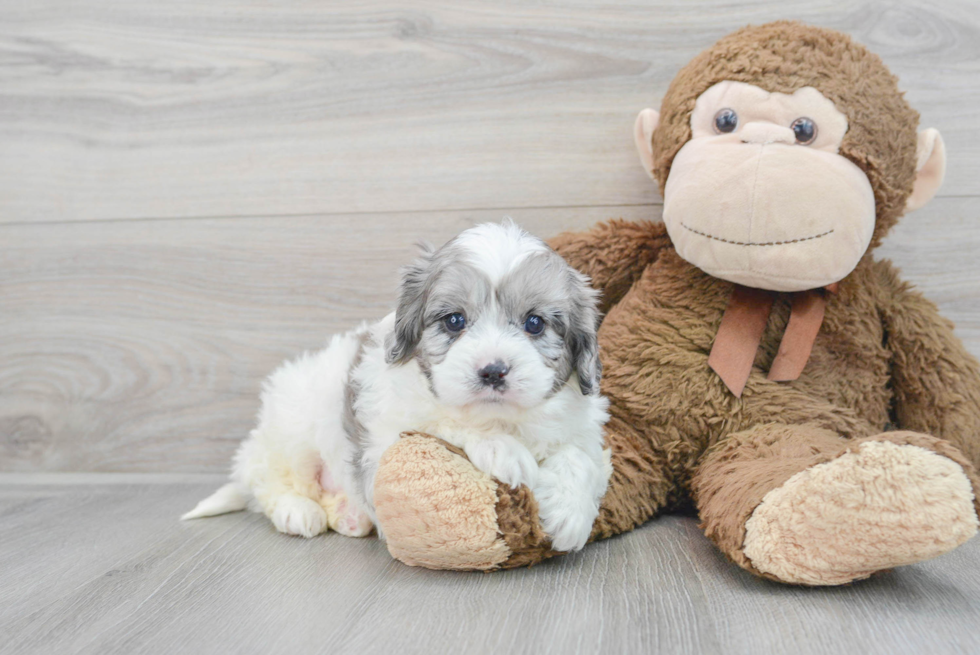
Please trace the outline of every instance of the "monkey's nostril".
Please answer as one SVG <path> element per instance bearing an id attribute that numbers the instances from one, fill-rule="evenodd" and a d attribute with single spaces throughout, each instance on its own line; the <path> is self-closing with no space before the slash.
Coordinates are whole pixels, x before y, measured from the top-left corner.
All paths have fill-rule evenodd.
<path id="1" fill-rule="evenodd" d="M 761 121 L 748 123 L 742 127 L 738 134 L 743 143 L 761 145 L 766 145 L 774 143 L 791 144 L 796 142 L 795 134 L 791 129 L 781 126 Z"/>

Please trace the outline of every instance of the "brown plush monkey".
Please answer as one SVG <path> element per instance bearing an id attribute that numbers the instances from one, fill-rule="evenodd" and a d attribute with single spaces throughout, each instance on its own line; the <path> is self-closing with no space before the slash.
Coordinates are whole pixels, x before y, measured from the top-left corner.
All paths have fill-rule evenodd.
<path id="1" fill-rule="evenodd" d="M 977 532 L 980 453 L 980 377 L 977 366 L 932 304 L 900 281 L 891 263 L 873 259 L 872 251 L 903 212 L 929 201 L 941 183 L 945 162 L 942 140 L 934 129 L 916 133 L 918 119 L 880 59 L 842 34 L 786 21 L 737 31 L 694 59 L 676 76 L 658 113 L 647 109 L 637 119 L 636 133 L 641 159 L 664 194 L 664 224 L 611 221 L 583 234 L 561 235 L 552 245 L 603 292 L 605 316 L 599 335 L 605 373 L 601 390 L 612 401 L 606 441 L 613 451 L 614 474 L 592 534 L 595 539 L 625 532 L 657 515 L 695 504 L 706 534 L 732 561 L 753 573 L 784 582 L 817 585 L 843 584 L 885 569 L 937 556 L 963 543 Z M 552 555 L 537 519 L 534 499 L 526 488 L 513 491 L 474 469 L 460 453 L 425 435 L 408 435 L 386 454 L 376 481 L 377 514 L 392 554 L 406 563 L 441 568 L 490 570 L 533 563 Z"/>

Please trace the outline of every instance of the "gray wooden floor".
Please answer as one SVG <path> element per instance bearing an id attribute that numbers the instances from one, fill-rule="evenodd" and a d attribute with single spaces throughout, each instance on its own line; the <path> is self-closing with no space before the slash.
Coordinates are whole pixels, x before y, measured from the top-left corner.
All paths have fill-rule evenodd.
<path id="1" fill-rule="evenodd" d="M 436 572 L 400 565 L 376 539 L 354 540 L 333 533 L 311 540 L 280 535 L 258 514 L 234 514 L 194 523 L 175 523 L 174 518 L 218 483 L 177 476 L 104 474 L 8 478 L 0 487 L 0 566 L 3 572 L 0 608 L 0 651 L 49 653 L 222 652 L 253 653 L 372 653 L 376 652 L 531 653 L 841 653 L 870 654 L 978 652 L 977 619 L 980 613 L 980 538 L 943 558 L 887 573 L 850 587 L 823 589 L 790 588 L 756 578 L 727 563 L 688 517 L 665 517 L 626 535 L 595 544 L 581 553 L 534 567 L 495 574 Z"/>
<path id="2" fill-rule="evenodd" d="M 543 237 L 612 217 L 658 218 L 662 200 L 637 163 L 632 144 L 632 119 L 642 107 L 656 106 L 675 72 L 701 49 L 742 24 L 792 17 L 847 31 L 879 53 L 900 79 L 910 101 L 946 138 L 950 170 L 938 200 L 903 220 L 881 250 L 942 308 L 972 352 L 980 356 L 980 11 L 976 2 L 797 0 L 779 2 L 640 2 L 598 6 L 585 2 L 326 2 L 0 0 L 0 653 L 146 652 L 576 652 L 895 653 L 980 652 L 980 539 L 940 559 L 887 573 L 851 587 L 821 590 L 783 587 L 753 578 L 722 560 L 689 518 L 667 517 L 578 554 L 527 570 L 488 575 L 419 571 L 394 562 L 376 540 L 348 540 L 333 534 L 309 541 L 279 536 L 259 516 L 240 514 L 186 524 L 174 519 L 217 484 L 239 439 L 252 424 L 260 381 L 281 359 L 322 344 L 328 334 L 384 314 L 391 306 L 396 272 L 420 237 L 438 242 L 475 222 L 511 216 Z"/>

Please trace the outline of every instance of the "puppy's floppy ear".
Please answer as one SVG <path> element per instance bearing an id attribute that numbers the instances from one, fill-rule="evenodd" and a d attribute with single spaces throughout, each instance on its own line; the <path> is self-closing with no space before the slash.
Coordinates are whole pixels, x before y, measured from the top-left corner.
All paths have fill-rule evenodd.
<path id="1" fill-rule="evenodd" d="M 597 334 L 600 317 L 597 309 L 599 292 L 592 288 L 587 277 L 576 271 L 572 271 L 572 290 L 571 294 L 572 308 L 570 324 L 566 337 L 566 341 L 571 350 L 573 365 L 577 375 L 582 393 L 586 395 L 598 394 L 602 368 L 599 353 Z"/>
<path id="2" fill-rule="evenodd" d="M 424 328 L 424 311 L 431 284 L 433 269 L 433 256 L 434 250 L 430 244 L 420 243 L 421 257 L 402 269 L 399 290 L 399 301 L 396 309 L 395 326 L 393 332 L 387 335 L 385 341 L 387 364 L 404 363 L 412 357 L 420 339 Z"/>

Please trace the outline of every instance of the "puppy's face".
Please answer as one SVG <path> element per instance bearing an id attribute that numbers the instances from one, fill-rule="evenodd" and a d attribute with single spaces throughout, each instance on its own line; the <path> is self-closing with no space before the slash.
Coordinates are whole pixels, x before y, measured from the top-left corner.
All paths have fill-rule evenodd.
<path id="1" fill-rule="evenodd" d="M 600 372 L 596 334 L 596 294 L 585 277 L 567 265 L 561 257 L 541 241 L 506 221 L 503 225 L 484 224 L 466 231 L 435 252 L 429 252 L 404 270 L 395 329 L 386 342 L 388 363 L 402 363 L 414 358 L 426 376 L 431 390 L 447 406 L 534 407 L 562 388 L 574 373 L 584 394 L 597 394 Z"/>

